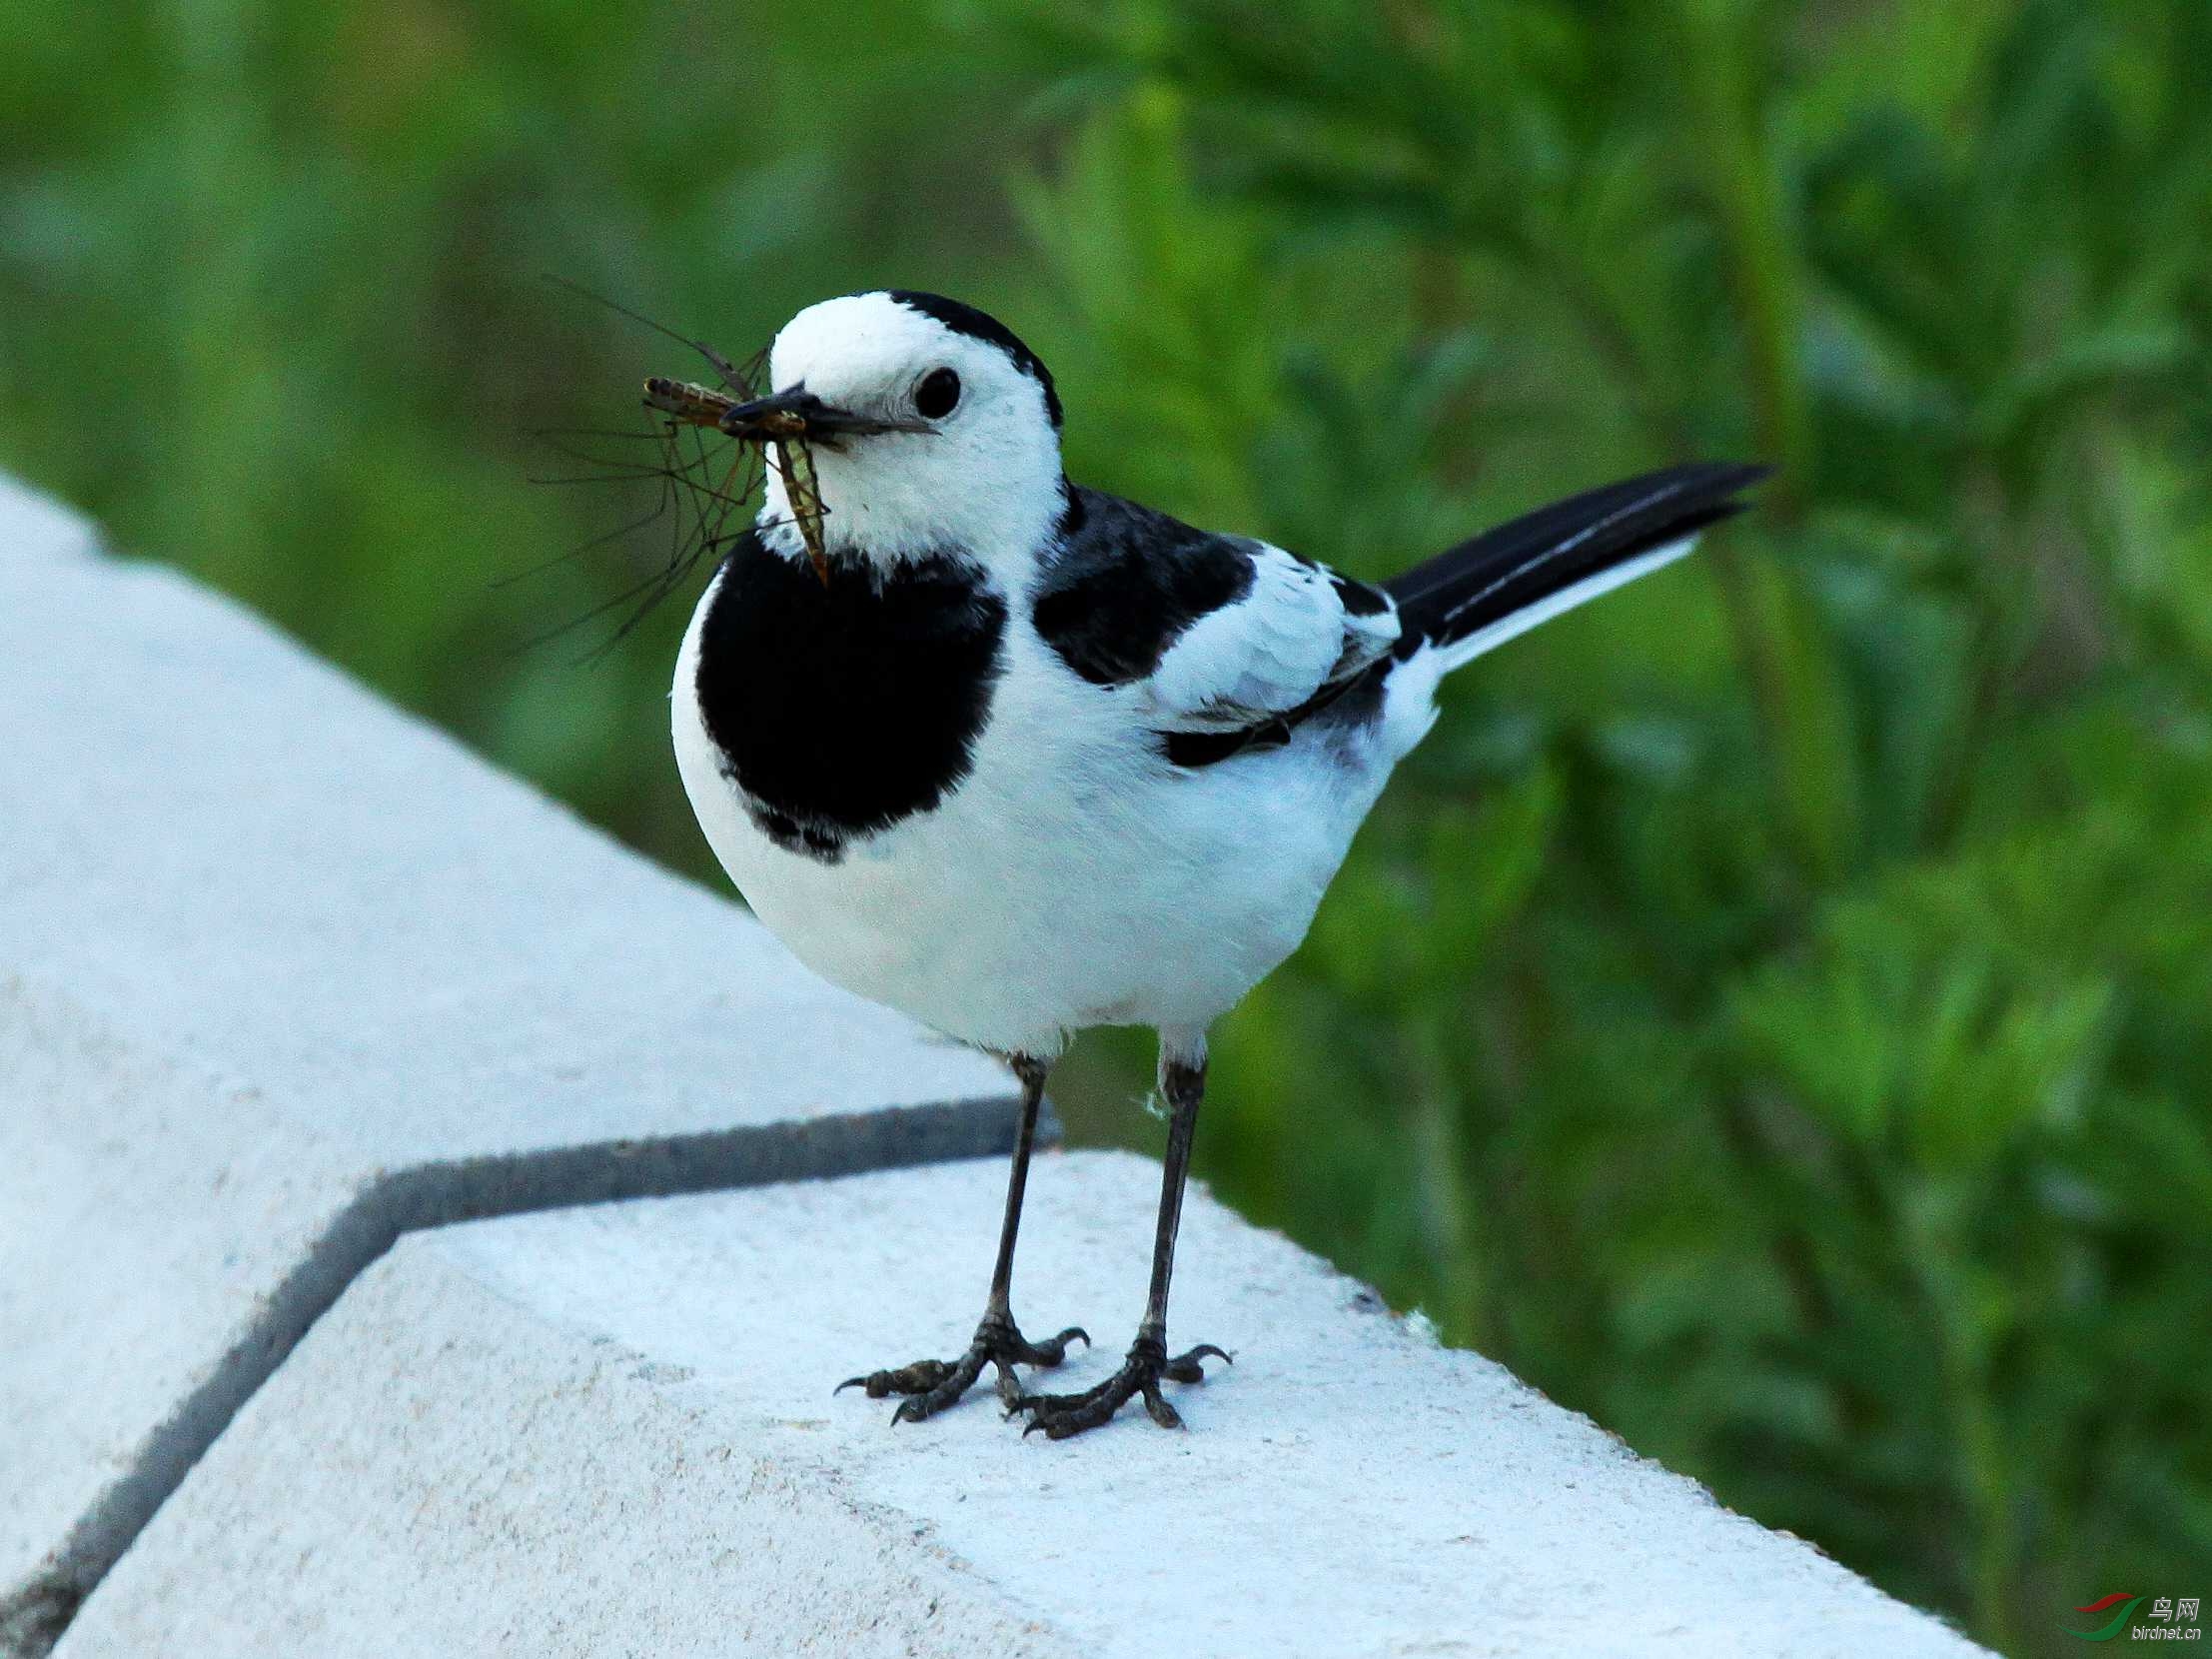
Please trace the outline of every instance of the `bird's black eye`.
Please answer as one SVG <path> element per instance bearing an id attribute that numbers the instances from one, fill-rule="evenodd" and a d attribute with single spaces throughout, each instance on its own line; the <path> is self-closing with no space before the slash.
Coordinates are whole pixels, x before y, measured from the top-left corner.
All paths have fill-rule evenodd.
<path id="1" fill-rule="evenodd" d="M 950 368 L 939 368 L 926 375 L 915 389 L 914 404 L 917 413 L 926 419 L 937 420 L 949 415 L 958 405 L 962 388 L 958 375 Z"/>

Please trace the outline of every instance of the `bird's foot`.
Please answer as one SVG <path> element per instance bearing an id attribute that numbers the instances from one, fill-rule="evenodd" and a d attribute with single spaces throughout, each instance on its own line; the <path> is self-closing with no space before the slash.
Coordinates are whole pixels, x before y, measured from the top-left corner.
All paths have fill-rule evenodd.
<path id="1" fill-rule="evenodd" d="M 1110 1378 L 1083 1392 L 1063 1395 L 1023 1394 L 1008 1402 L 1008 1415 L 1025 1411 L 1032 1414 L 1022 1433 L 1041 1431 L 1056 1441 L 1105 1424 L 1130 1399 L 1141 1395 L 1146 1413 L 1163 1428 L 1183 1427 L 1181 1417 L 1160 1392 L 1161 1379 L 1193 1384 L 1204 1381 L 1201 1359 L 1211 1356 L 1232 1362 L 1230 1354 L 1211 1344 L 1202 1344 L 1172 1358 L 1167 1355 L 1161 1339 L 1140 1334 L 1121 1366 Z"/>
<path id="2" fill-rule="evenodd" d="M 907 1396 L 894 1411 L 893 1422 L 924 1420 L 956 1402 L 976 1382 L 986 1362 L 996 1366 L 996 1387 L 1003 1402 L 1010 1407 L 1023 1397 L 1012 1367 L 1016 1363 L 1048 1367 L 1062 1363 L 1070 1340 L 1080 1338 L 1087 1347 L 1091 1339 L 1080 1327 L 1070 1327 L 1045 1341 L 1033 1343 L 1026 1339 L 1008 1315 L 991 1311 L 983 1317 L 966 1352 L 955 1360 L 927 1359 L 846 1379 L 835 1391 L 857 1386 L 875 1400 L 894 1393 Z"/>

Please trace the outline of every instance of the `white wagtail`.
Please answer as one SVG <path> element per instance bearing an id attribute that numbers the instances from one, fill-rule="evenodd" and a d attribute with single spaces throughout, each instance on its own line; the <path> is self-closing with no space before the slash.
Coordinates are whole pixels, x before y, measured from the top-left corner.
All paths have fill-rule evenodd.
<path id="1" fill-rule="evenodd" d="M 1580 495 L 1475 538 L 1375 587 L 1259 540 L 1209 532 L 1068 481 L 1061 462 L 1062 408 L 1046 366 L 1004 325 L 964 303 L 893 290 L 832 299 L 803 310 L 773 341 L 767 397 L 725 398 L 658 381 L 648 404 L 775 452 L 759 520 L 729 542 L 687 628 L 673 684 L 672 731 L 681 777 L 707 840 L 754 911 L 804 962 L 834 982 L 1008 1060 L 1023 1095 L 999 1245 L 984 1315 L 966 1352 L 850 1378 L 871 1396 L 904 1395 L 893 1420 L 922 1420 L 957 1400 L 991 1363 L 1003 1401 L 1055 1440 L 1103 1424 L 1132 1396 L 1164 1427 L 1180 1423 L 1161 1381 L 1200 1382 L 1210 1343 L 1170 1357 L 1165 1322 L 1179 1216 L 1212 1023 L 1293 950 L 1392 770 L 1433 725 L 1440 677 L 1542 622 L 1683 556 L 1700 530 L 1739 511 L 1756 466 L 1681 465 Z M 1025 1393 L 1013 1365 L 1056 1366 L 1080 1328 L 1029 1341 L 1009 1306 L 1011 1270 L 1036 1119 L 1049 1066 L 1076 1029 L 1129 1022 L 1155 1027 L 1169 1128 L 1148 1297 L 1134 1343 L 1114 1375 L 1080 1394 Z"/>

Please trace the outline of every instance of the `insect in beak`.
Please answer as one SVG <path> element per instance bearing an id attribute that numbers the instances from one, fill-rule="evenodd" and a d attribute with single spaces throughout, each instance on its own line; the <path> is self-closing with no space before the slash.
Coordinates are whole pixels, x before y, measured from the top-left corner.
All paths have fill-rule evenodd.
<path id="1" fill-rule="evenodd" d="M 711 428 L 734 438 L 770 448 L 808 558 L 825 588 L 830 581 L 822 523 L 825 516 L 811 446 L 814 442 L 835 446 L 842 438 L 894 432 L 923 432 L 934 430 L 918 423 L 881 420 L 838 409 L 798 386 L 747 402 L 699 385 L 652 376 L 644 382 L 644 404 L 682 423 Z"/>

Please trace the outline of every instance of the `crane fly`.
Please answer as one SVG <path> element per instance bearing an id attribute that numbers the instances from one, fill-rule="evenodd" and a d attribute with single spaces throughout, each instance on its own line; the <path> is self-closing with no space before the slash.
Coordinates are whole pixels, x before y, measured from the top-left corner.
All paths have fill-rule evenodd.
<path id="1" fill-rule="evenodd" d="M 646 382 L 644 404 L 653 417 L 638 428 L 540 428 L 534 436 L 583 469 L 532 481 L 552 485 L 643 485 L 656 491 L 651 509 L 541 563 L 499 580 L 500 587 L 538 575 L 601 547 L 627 542 L 657 526 L 666 526 L 667 548 L 650 573 L 582 614 L 526 642 L 524 650 L 573 632 L 612 612 L 624 613 L 608 637 L 584 655 L 590 661 L 612 650 L 753 521 L 752 508 L 770 465 L 784 481 L 790 520 L 758 520 L 761 531 L 787 521 L 795 527 L 818 577 L 828 583 L 823 506 L 811 452 L 793 420 L 762 409 L 750 423 L 732 418 L 747 402 L 756 402 L 766 351 L 739 365 L 702 340 L 685 336 L 628 307 L 557 276 L 546 280 L 641 325 L 696 354 L 712 372 L 713 386 L 656 376 Z"/>
<path id="2" fill-rule="evenodd" d="M 618 643 L 745 527 L 749 504 L 771 468 L 782 484 L 789 518 L 756 520 L 759 531 L 787 523 L 796 531 L 809 562 L 826 589 L 830 581 L 824 504 L 813 447 L 887 433 L 931 434 L 935 429 L 925 422 L 835 408 L 798 386 L 762 395 L 766 351 L 740 365 L 710 346 L 563 278 L 548 277 L 553 284 L 622 315 L 696 354 L 713 372 L 714 385 L 657 376 L 644 379 L 642 404 L 654 417 L 645 430 L 553 429 L 538 433 L 559 453 L 592 469 L 583 475 L 535 480 L 546 484 L 655 484 L 659 495 L 651 511 L 537 567 L 537 571 L 668 521 L 673 525 L 665 562 L 644 579 L 585 614 L 531 643 L 541 643 L 627 605 L 629 612 L 594 656 Z M 636 447 L 618 454 L 569 445 L 570 438 L 653 447 L 649 456 Z"/>
<path id="3" fill-rule="evenodd" d="M 654 376 L 644 380 L 643 406 L 669 417 L 670 425 L 706 428 L 741 441 L 763 443 L 772 455 L 809 561 L 825 588 L 830 580 L 822 524 L 824 513 L 812 455 L 804 437 L 806 422 L 799 413 L 780 410 L 754 410 L 752 398 L 741 399 L 702 385 Z M 730 474 L 732 482 L 743 459 L 741 452 Z"/>

